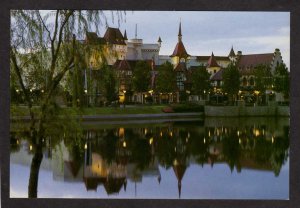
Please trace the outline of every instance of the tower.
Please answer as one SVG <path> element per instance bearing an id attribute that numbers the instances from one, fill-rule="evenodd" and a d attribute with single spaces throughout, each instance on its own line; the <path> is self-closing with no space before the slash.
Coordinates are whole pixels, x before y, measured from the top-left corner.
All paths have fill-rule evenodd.
<path id="1" fill-rule="evenodd" d="M 178 39 L 178 43 L 176 45 L 172 55 L 169 57 L 172 57 L 173 64 L 176 66 L 178 64 L 182 62 L 186 63 L 187 60 L 190 56 L 187 52 L 182 41 L 182 36 L 181 21 L 179 25 Z"/>
<path id="2" fill-rule="evenodd" d="M 236 55 L 233 49 L 233 45 L 228 56 L 229 60 L 233 63 L 235 64 L 236 62 Z"/>
<path id="3" fill-rule="evenodd" d="M 162 41 L 160 36 L 159 35 L 158 42 L 157 40 L 159 47 L 161 47 L 161 45 Z"/>

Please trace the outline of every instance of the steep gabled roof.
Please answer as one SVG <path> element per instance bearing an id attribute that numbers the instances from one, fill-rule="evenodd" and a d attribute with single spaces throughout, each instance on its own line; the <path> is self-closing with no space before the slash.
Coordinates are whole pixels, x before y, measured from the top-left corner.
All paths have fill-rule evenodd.
<path id="1" fill-rule="evenodd" d="M 180 63 L 179 62 L 175 68 L 174 67 L 174 71 L 180 72 L 179 71 L 185 72 L 186 70 L 187 72 L 187 68 L 185 63 L 181 62 Z"/>
<path id="2" fill-rule="evenodd" d="M 93 32 L 86 32 L 86 39 L 85 41 L 89 44 L 104 44 L 105 42 L 105 40 L 103 38 L 99 37 L 98 37 L 97 33 Z"/>
<path id="3" fill-rule="evenodd" d="M 127 60 L 117 60 L 113 66 L 116 70 L 125 71 L 132 70 L 131 66 L 130 65 Z"/>
<path id="4" fill-rule="evenodd" d="M 118 178 L 108 177 L 104 183 L 104 187 L 108 195 L 116 193 L 119 193 L 122 187 L 125 182 L 125 177 Z"/>
<path id="5" fill-rule="evenodd" d="M 125 41 L 124 43 L 124 38 L 122 34 L 118 28 L 114 28 L 108 27 L 105 33 L 103 38 L 107 41 L 106 42 L 110 43 L 111 44 L 126 45 Z"/>
<path id="6" fill-rule="evenodd" d="M 213 75 L 210 79 L 212 81 L 221 81 L 223 79 L 222 76 L 222 75 L 224 71 L 224 69 L 221 69 Z"/>
<path id="7" fill-rule="evenodd" d="M 207 67 L 221 67 L 218 65 L 213 53 L 212 53 L 208 61 L 208 63 Z"/>
<path id="8" fill-rule="evenodd" d="M 211 56 L 198 56 L 196 57 L 197 61 L 203 62 L 201 61 L 206 62 L 207 62 L 210 57 Z M 229 61 L 229 58 L 226 56 L 214 56 L 216 60 L 221 61 Z"/>
<path id="9" fill-rule="evenodd" d="M 180 58 L 186 58 L 190 56 L 188 53 L 187 53 L 182 41 L 179 41 L 176 45 L 175 49 L 174 49 L 173 53 L 170 57 L 178 56 Z"/>
<path id="10" fill-rule="evenodd" d="M 273 53 L 267 53 L 265 54 L 255 54 L 245 55 L 241 55 L 238 62 L 238 67 L 243 69 L 244 68 L 252 68 L 258 65 L 262 64 L 269 65 L 272 63 L 274 55 Z"/>

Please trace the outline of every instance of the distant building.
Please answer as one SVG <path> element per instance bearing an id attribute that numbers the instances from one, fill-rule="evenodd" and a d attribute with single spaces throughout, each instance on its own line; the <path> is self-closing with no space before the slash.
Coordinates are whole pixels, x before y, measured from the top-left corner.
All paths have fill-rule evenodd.
<path id="1" fill-rule="evenodd" d="M 180 21 L 178 35 L 178 41 L 171 55 L 161 55 L 160 52 L 162 41 L 161 36 L 156 43 L 144 43 L 143 40 L 137 37 L 137 28 L 136 26 L 135 37 L 131 39 L 127 38 L 126 29 L 123 35 L 118 28 L 114 28 L 108 27 L 103 37 L 99 37 L 96 33 L 88 32 L 84 43 L 89 45 L 92 52 L 87 56 L 90 68 L 95 70 L 101 68 L 101 63 L 105 62 L 110 66 L 117 71 L 117 75 L 119 82 L 119 95 L 131 89 L 131 81 L 134 68 L 137 61 L 146 61 L 152 66 L 151 79 L 148 84 L 153 89 L 155 88 L 157 72 L 156 68 L 168 61 L 173 65 L 176 75 L 177 95 L 174 95 L 176 99 L 170 99 L 171 102 L 179 102 L 179 93 L 184 92 L 190 92 L 191 84 L 190 80 L 194 68 L 198 66 L 205 66 L 210 75 L 210 79 L 212 87 L 220 89 L 223 84 L 223 73 L 226 67 L 231 63 L 235 64 L 240 71 L 241 77 L 241 87 L 248 89 L 255 87 L 255 78 L 252 70 L 259 65 L 265 65 L 270 67 L 271 73 L 274 73 L 275 68 L 278 64 L 283 63 L 282 57 L 279 49 L 275 49 L 274 53 L 258 54 L 251 54 L 243 55 L 241 51 L 235 52 L 232 46 L 228 56 L 215 56 L 213 52 L 210 56 L 190 55 L 184 45 L 182 38 L 182 30 Z M 136 97 L 133 91 L 129 98 L 130 101 L 139 102 L 144 102 L 144 98 Z M 98 54 L 97 46 L 103 47 L 102 53 Z M 148 93 L 146 92 L 142 97 Z"/>

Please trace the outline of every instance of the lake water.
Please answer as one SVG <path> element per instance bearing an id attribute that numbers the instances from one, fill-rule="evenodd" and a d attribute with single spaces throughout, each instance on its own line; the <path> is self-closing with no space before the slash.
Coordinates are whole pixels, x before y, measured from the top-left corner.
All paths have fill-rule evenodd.
<path id="1" fill-rule="evenodd" d="M 134 124 L 108 125 L 93 123 L 85 123 L 79 128 L 71 130 L 55 127 L 50 130 L 40 143 L 32 139 L 28 134 L 13 123 L 11 131 L 10 178 L 10 197 L 28 197 L 31 192 L 35 193 L 37 198 L 108 198 L 195 199 L 289 199 L 289 118 L 207 118 L 203 121 L 195 122 L 175 122 Z M 42 160 L 40 165 L 35 165 L 38 158 Z M 37 157 L 39 152 L 42 157 Z"/>

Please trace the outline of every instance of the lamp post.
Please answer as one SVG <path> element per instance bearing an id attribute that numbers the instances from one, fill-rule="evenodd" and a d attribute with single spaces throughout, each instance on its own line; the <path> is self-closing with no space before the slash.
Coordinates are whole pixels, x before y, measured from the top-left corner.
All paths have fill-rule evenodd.
<path id="1" fill-rule="evenodd" d="M 86 104 L 88 107 L 88 97 L 87 93 L 88 93 L 87 89 L 84 90 L 85 96 Z"/>
<path id="2" fill-rule="evenodd" d="M 123 106 L 125 108 L 126 94 L 126 90 L 123 90 L 124 95 Z"/>
<path id="3" fill-rule="evenodd" d="M 258 96 L 260 92 L 255 90 L 254 92 L 256 96 L 256 103 L 258 106 Z"/>
<path id="4" fill-rule="evenodd" d="M 238 92 L 238 100 L 241 100 L 241 95 L 242 91 L 240 89 Z"/>

